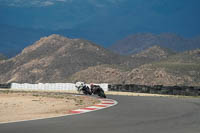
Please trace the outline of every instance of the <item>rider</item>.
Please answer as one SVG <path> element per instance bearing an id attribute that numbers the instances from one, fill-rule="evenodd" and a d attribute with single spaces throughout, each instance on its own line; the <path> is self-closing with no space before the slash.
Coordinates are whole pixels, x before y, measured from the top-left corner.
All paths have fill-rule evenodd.
<path id="1" fill-rule="evenodd" d="M 81 93 L 79 92 L 83 91 L 83 93 L 87 95 L 87 94 L 91 95 L 92 93 L 89 87 L 83 82 L 76 82 L 75 87 L 76 87 L 78 92 Z"/>
<path id="2" fill-rule="evenodd" d="M 95 93 L 98 89 L 100 86 L 98 85 L 94 85 L 92 82 L 90 85 L 90 89 L 93 94 L 95 94 Z"/>
<path id="3" fill-rule="evenodd" d="M 85 83 L 83 82 L 76 82 L 75 86 L 80 93 L 81 89 L 83 89 L 83 88 L 85 85 Z"/>

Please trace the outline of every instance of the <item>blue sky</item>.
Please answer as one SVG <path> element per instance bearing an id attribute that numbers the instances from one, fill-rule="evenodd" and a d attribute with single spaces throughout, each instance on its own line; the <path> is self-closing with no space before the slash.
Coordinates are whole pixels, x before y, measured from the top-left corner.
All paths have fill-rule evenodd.
<path id="1" fill-rule="evenodd" d="M 93 40 L 101 44 L 102 43 L 110 44 L 131 34 L 142 32 L 160 33 L 167 32 L 175 33 L 187 37 L 191 37 L 195 36 L 200 35 L 200 14 L 200 0 L 0 0 L 0 24 L 5 24 L 20 27 L 32 28 L 50 30 L 64 30 L 69 29 L 76 32 L 75 36 Z"/>

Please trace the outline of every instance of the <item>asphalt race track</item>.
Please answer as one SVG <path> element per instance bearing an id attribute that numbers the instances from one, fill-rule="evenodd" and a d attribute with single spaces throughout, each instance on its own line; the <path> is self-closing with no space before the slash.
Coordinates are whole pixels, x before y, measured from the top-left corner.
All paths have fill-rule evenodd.
<path id="1" fill-rule="evenodd" d="M 107 97 L 118 101 L 118 105 L 112 107 L 97 111 L 78 115 L 68 116 L 58 118 L 54 118 L 39 120 L 6 124 L 0 124 L 0 133 L 200 133 L 200 99 L 196 98 L 175 98 L 153 97 L 145 97 L 111 96 Z"/>

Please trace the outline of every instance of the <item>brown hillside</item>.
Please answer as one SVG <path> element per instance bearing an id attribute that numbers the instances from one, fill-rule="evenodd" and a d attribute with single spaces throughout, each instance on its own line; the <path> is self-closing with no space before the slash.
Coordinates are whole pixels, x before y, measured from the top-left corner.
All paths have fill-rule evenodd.
<path id="1" fill-rule="evenodd" d="M 68 79 L 67 78 L 67 82 L 70 82 L 83 81 L 87 83 L 119 83 L 119 84 L 124 82 L 123 79 L 125 79 L 125 74 L 126 72 L 121 70 L 116 67 L 115 67 L 108 65 L 99 65 L 101 66 L 96 66 L 90 67 L 84 70 L 78 72 L 73 75 Z"/>
<path id="2" fill-rule="evenodd" d="M 111 46 L 110 48 L 111 50 L 121 54 L 133 54 L 141 52 L 146 49 L 151 47 L 155 45 L 161 46 L 163 47 L 172 49 L 173 51 L 182 52 L 188 50 L 193 50 L 199 48 L 200 44 L 200 38 L 199 36 L 195 38 L 185 38 L 175 34 L 171 33 L 151 34 L 153 33 L 139 33 L 131 35 L 123 39 L 118 41 L 112 45 Z"/>
<path id="3" fill-rule="evenodd" d="M 111 52 L 89 41 L 78 39 L 71 39 L 56 35 L 51 35 L 51 36 L 42 38 L 32 45 L 24 49 L 20 54 L 13 58 L 0 61 L 0 83 L 11 82 L 31 83 L 48 82 L 67 82 L 84 81 L 88 83 L 94 82 L 95 83 L 117 83 L 142 84 L 151 85 L 155 84 L 172 85 L 200 85 L 200 50 L 198 49 L 177 54 L 158 46 L 154 46 L 145 50 L 140 53 L 130 56 L 122 56 Z"/>
<path id="4" fill-rule="evenodd" d="M 105 66 L 91 67 L 85 70 L 78 72 L 71 77 L 70 81 L 82 80 L 88 83 L 95 82 L 104 82 L 116 84 L 124 83 L 129 84 L 153 85 L 165 85 L 174 86 L 172 85 L 199 86 L 200 84 L 200 58 L 199 49 L 196 50 L 190 51 L 189 51 L 171 56 L 160 61 L 155 62 L 150 64 L 146 64 L 133 69 L 129 71 L 122 71 L 122 69 L 118 68 L 114 68 L 111 66 Z"/>
<path id="5" fill-rule="evenodd" d="M 168 49 L 160 47 L 161 46 L 155 46 L 157 45 L 153 46 L 144 50 L 141 52 L 137 54 L 133 54 L 131 57 L 132 57 L 132 68 L 135 68 L 145 64 L 147 64 L 158 61 L 165 59 L 166 59 L 171 56 L 175 54 L 176 53 Z"/>
<path id="6" fill-rule="evenodd" d="M 94 66 L 104 64 L 120 64 L 122 60 L 121 56 L 114 54 L 109 51 L 102 48 L 90 42 L 85 40 L 75 39 L 71 39 L 67 38 L 57 35 L 50 35 L 52 36 L 42 38 L 38 41 L 32 45 L 26 48 L 17 56 L 6 61 L 0 62 L 0 82 L 26 82 L 30 83 L 47 82 L 59 82 L 66 78 L 72 74 L 79 71 L 87 68 L 90 66 Z"/>
<path id="7" fill-rule="evenodd" d="M 196 50 L 187 51 L 182 53 L 171 56 L 164 60 L 147 65 L 142 66 L 138 68 L 132 70 L 128 75 L 126 79 L 127 83 L 145 84 L 149 84 L 149 85 L 153 84 L 174 85 L 184 85 L 189 86 L 187 85 L 199 86 L 200 84 L 200 49 L 196 49 Z"/>
<path id="8" fill-rule="evenodd" d="M 155 45 L 137 54 L 133 54 L 132 57 L 135 58 L 147 58 L 149 60 L 153 61 L 157 61 L 163 59 L 165 59 L 174 54 L 175 53 L 170 50 L 165 48 L 163 48 L 159 46 Z"/>

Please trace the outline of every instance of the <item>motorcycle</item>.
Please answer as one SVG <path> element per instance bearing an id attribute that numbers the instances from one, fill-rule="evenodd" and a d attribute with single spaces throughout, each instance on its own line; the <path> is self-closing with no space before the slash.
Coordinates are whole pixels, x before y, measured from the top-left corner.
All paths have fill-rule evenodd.
<path id="1" fill-rule="evenodd" d="M 77 82 L 75 85 L 78 91 L 79 92 L 83 92 L 83 94 L 88 95 L 93 95 L 91 94 L 97 95 L 102 98 L 106 98 L 106 96 L 103 89 L 98 85 L 95 85 L 91 84 L 90 88 L 83 82 Z"/>
<path id="2" fill-rule="evenodd" d="M 89 88 L 88 86 L 83 86 L 83 88 L 81 89 L 83 93 L 83 94 L 88 95 L 92 95 L 92 93 Z"/>
<path id="3" fill-rule="evenodd" d="M 106 98 L 106 96 L 103 89 L 98 85 L 91 85 L 91 92 L 95 95 L 97 95 L 102 98 Z"/>
<path id="4" fill-rule="evenodd" d="M 92 95 L 92 92 L 91 92 L 89 87 L 85 84 L 82 82 L 77 82 L 76 85 L 75 85 L 79 93 L 82 92 L 83 92 L 84 95 Z"/>

